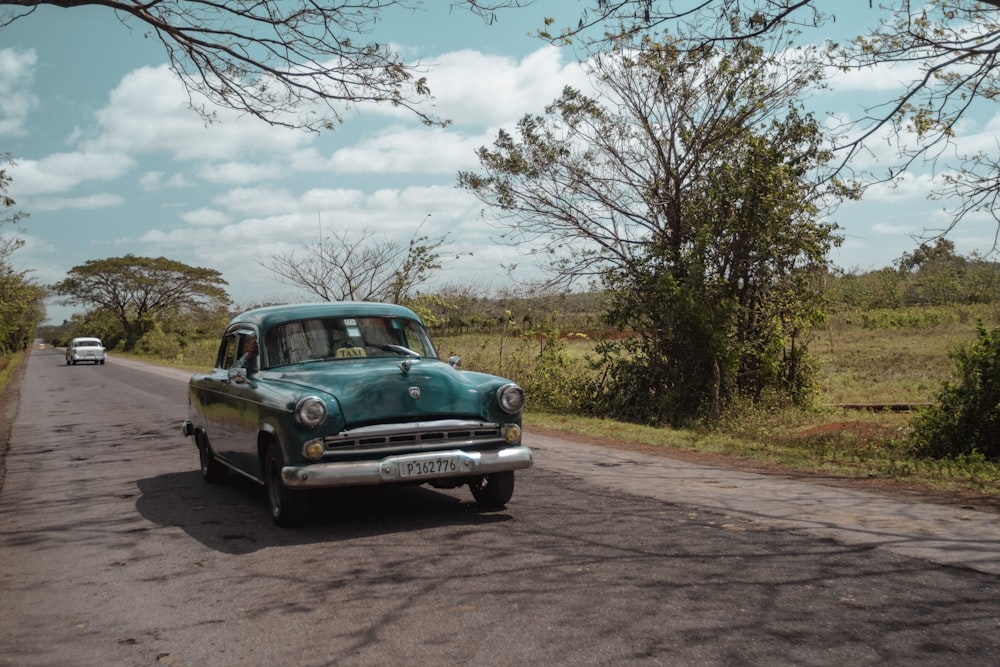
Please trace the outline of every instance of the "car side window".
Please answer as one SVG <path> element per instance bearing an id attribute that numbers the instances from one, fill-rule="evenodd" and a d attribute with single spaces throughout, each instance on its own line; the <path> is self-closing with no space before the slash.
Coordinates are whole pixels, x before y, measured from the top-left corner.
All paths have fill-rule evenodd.
<path id="1" fill-rule="evenodd" d="M 237 359 L 237 354 L 239 337 L 235 332 L 229 334 L 224 337 L 218 356 L 217 363 L 217 367 L 228 369 L 232 367 Z"/>
<path id="2" fill-rule="evenodd" d="M 239 355 L 233 365 L 234 367 L 243 368 L 252 371 L 257 369 L 258 361 L 258 344 L 256 335 L 251 332 L 240 332 L 238 351 Z"/>

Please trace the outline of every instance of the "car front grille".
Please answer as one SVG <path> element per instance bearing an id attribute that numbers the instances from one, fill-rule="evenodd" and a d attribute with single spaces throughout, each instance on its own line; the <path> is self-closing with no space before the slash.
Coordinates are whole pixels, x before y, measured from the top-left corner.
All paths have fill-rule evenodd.
<path id="1" fill-rule="evenodd" d="M 419 451 L 449 448 L 463 448 L 493 445 L 503 440 L 499 424 L 485 422 L 458 420 L 440 420 L 431 422 L 414 422 L 402 424 L 380 425 L 345 430 L 335 435 L 324 437 L 325 450 L 329 453 L 367 452 L 375 450 L 381 453 L 389 453 L 397 451 Z"/>

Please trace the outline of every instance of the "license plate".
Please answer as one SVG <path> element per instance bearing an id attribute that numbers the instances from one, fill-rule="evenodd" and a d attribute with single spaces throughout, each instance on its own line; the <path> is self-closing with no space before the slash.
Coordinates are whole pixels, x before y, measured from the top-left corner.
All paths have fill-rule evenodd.
<path id="1" fill-rule="evenodd" d="M 398 461 L 397 466 L 400 478 L 408 479 L 426 477 L 432 477 L 437 475 L 453 473 L 459 471 L 459 459 L 455 456 L 442 456 L 438 457 Z"/>

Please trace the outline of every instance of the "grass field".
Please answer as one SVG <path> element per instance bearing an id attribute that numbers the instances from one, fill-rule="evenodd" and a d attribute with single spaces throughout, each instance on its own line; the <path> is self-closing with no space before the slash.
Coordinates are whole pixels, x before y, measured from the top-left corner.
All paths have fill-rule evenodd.
<path id="1" fill-rule="evenodd" d="M 968 345 L 976 339 L 979 321 L 989 330 L 1000 325 L 1000 310 L 995 306 L 956 306 L 945 308 L 940 307 L 841 313 L 832 316 L 810 344 L 810 350 L 821 364 L 822 404 L 866 404 L 918 403 L 932 400 L 942 382 L 951 376 L 955 365 L 948 354 L 959 346 Z"/>

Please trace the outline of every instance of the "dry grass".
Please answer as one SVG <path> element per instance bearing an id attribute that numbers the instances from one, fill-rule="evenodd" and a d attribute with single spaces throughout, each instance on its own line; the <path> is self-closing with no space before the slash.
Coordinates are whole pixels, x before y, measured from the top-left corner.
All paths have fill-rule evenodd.
<path id="1" fill-rule="evenodd" d="M 843 316 L 836 316 L 809 346 L 820 365 L 821 402 L 825 404 L 863 404 L 920 403 L 932 400 L 942 382 L 951 377 L 954 366 L 949 354 L 959 346 L 971 344 L 977 336 L 976 322 L 962 322 L 903 328 L 881 329 L 866 328 L 856 323 L 846 322 Z"/>
<path id="2" fill-rule="evenodd" d="M 15 371 L 24 358 L 24 352 L 17 352 L 8 355 L 0 356 L 0 391 L 2 391 L 10 381 Z"/>

